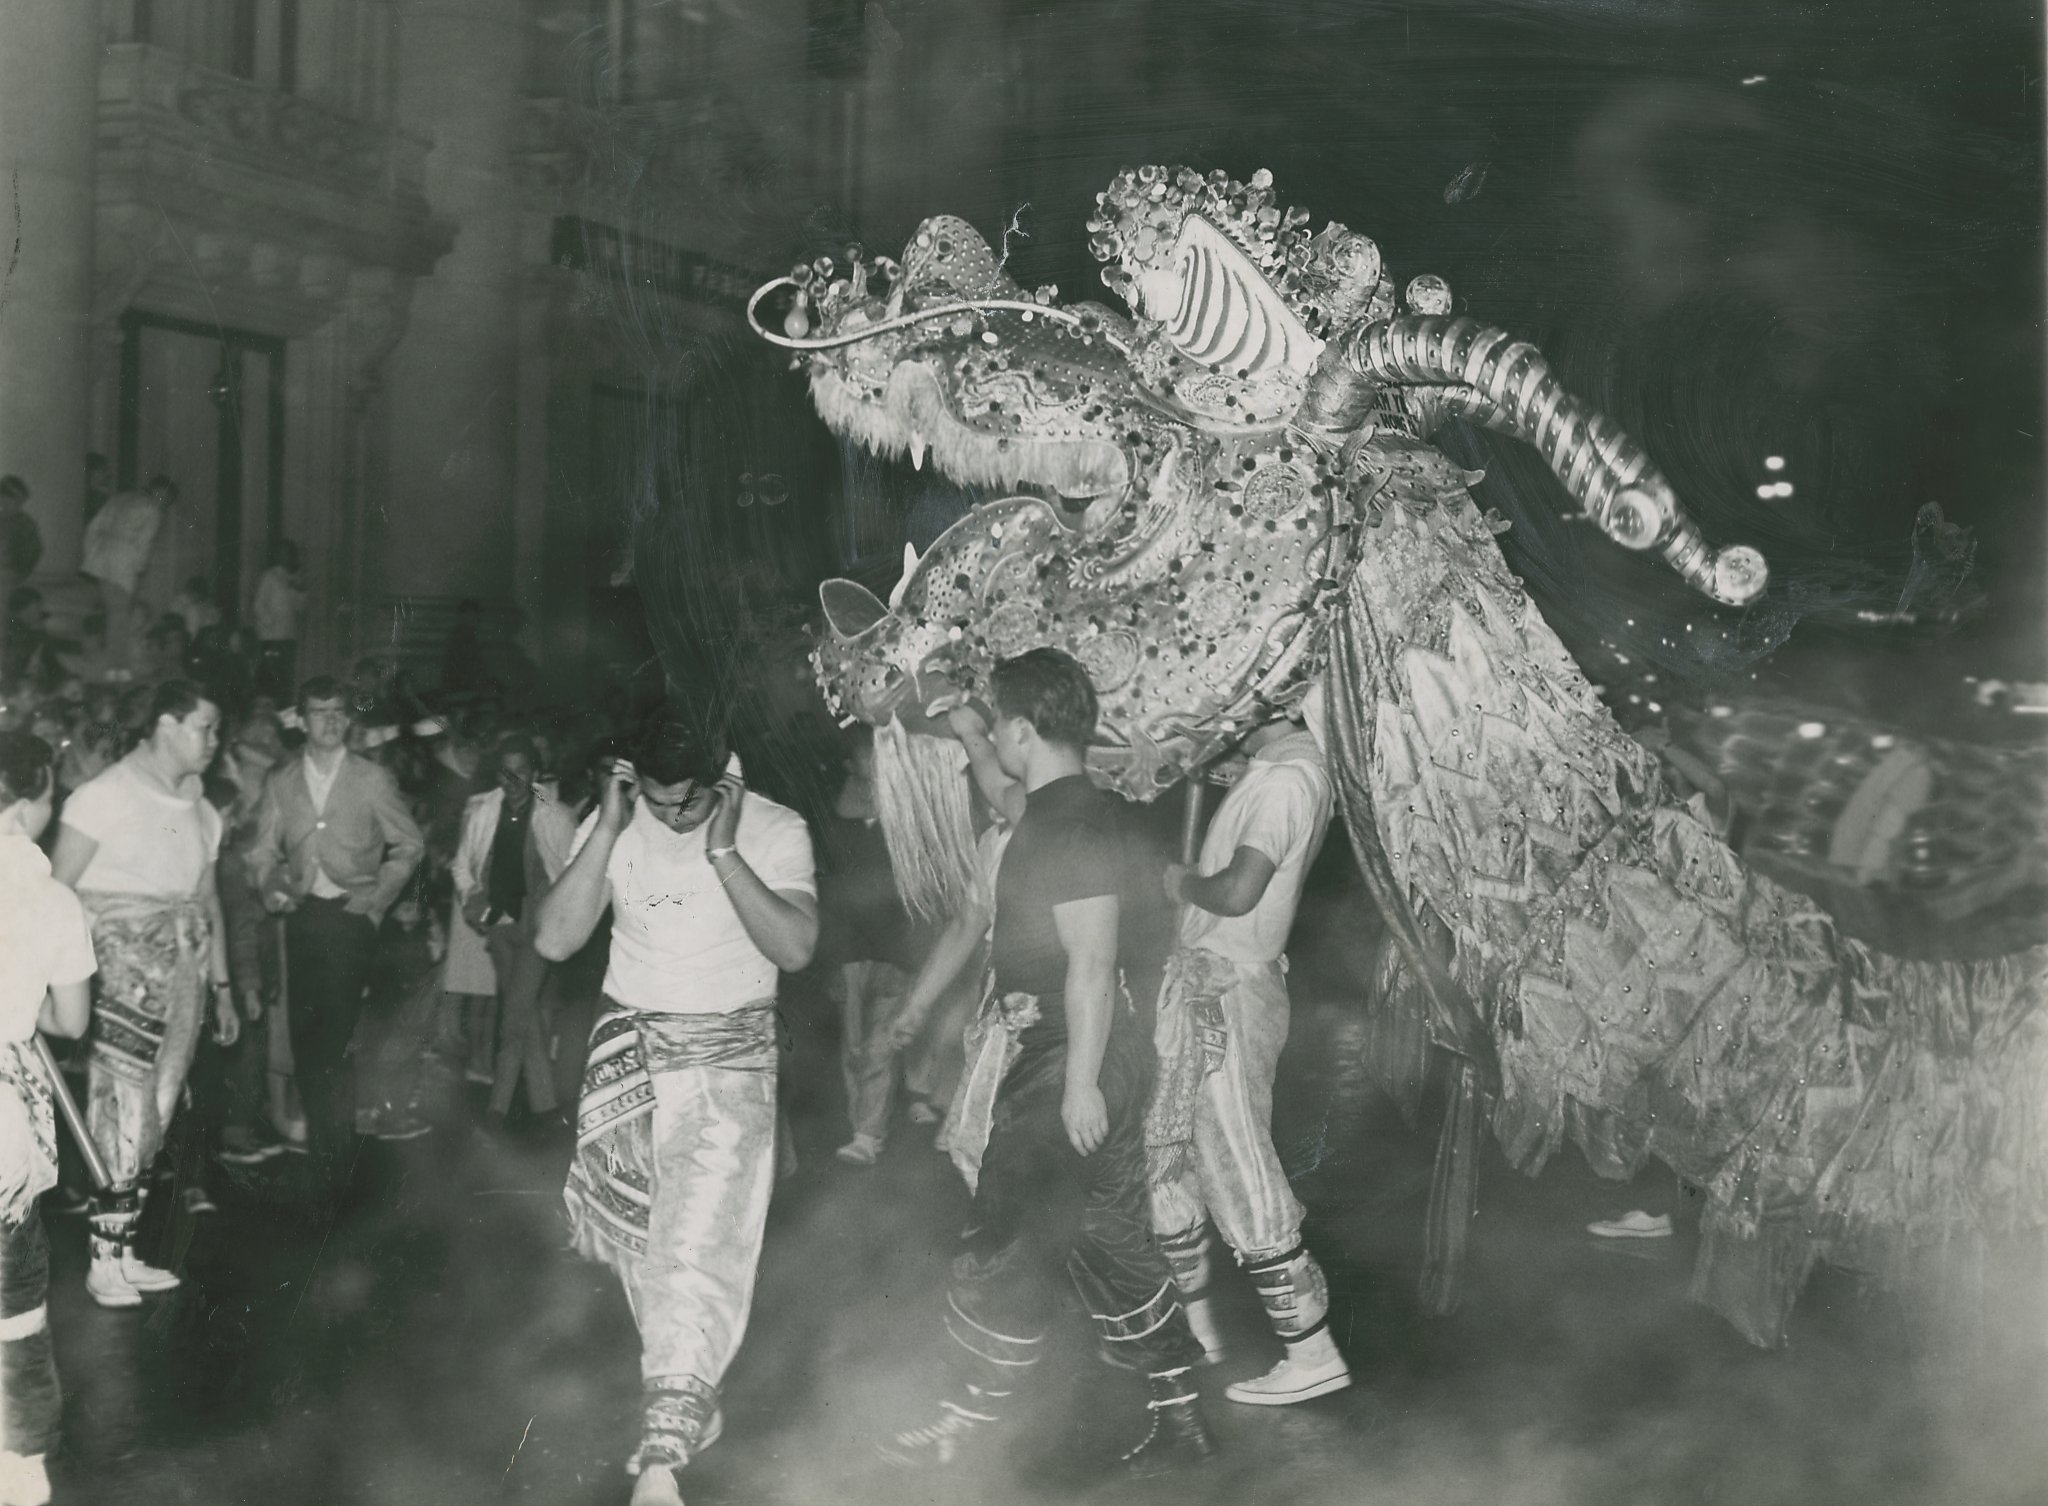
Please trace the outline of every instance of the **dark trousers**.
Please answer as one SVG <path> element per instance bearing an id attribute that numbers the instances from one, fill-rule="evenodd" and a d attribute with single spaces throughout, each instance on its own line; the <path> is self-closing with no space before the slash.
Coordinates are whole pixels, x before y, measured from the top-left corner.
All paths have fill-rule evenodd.
<path id="1" fill-rule="evenodd" d="M 188 1102 L 171 1124 L 165 1143 L 173 1168 L 175 1186 L 181 1197 L 187 1189 L 205 1186 L 208 1161 L 219 1142 L 228 1107 L 229 1079 L 231 1053 L 214 1039 L 210 1001 L 186 1083 Z"/>
<path id="2" fill-rule="evenodd" d="M 500 1033 L 488 1109 L 499 1116 L 509 1112 L 520 1077 L 524 1077 L 528 1105 L 535 1114 L 549 1114 L 556 1106 L 553 1062 L 547 1052 L 551 1022 L 543 1005 L 543 994 L 552 966 L 537 953 L 525 923 L 503 922 L 491 927 L 485 938 L 497 980 L 500 1005 Z"/>
<path id="3" fill-rule="evenodd" d="M 225 1050 L 223 1103 L 229 1138 L 240 1142 L 277 1138 L 269 1117 L 269 1029 L 274 1012 L 267 1007 L 256 1021 L 243 1020 L 237 1044 Z"/>
<path id="4" fill-rule="evenodd" d="M 947 1324 L 962 1352 L 964 1379 L 987 1390 L 1008 1391 L 1037 1354 L 1053 1302 L 1050 1267 L 1061 1261 L 1094 1320 L 1105 1360 L 1118 1367 L 1151 1374 L 1195 1364 L 1204 1352 L 1192 1336 L 1150 1221 L 1142 1127 L 1152 1072 L 1151 1048 L 1128 1019 L 1113 1032 L 1098 1081 L 1108 1108 L 1109 1134 L 1090 1156 L 1074 1150 L 1061 1118 L 1066 1056 L 1064 1044 L 1025 1048 L 1000 1087 L 962 1250 L 954 1261 Z"/>
<path id="5" fill-rule="evenodd" d="M 309 1150 L 325 1175 L 338 1176 L 354 1143 L 355 1097 L 353 1074 L 347 1055 L 362 1009 L 377 932 L 369 918 L 347 912 L 345 899 L 324 900 L 308 897 L 285 920 L 289 1029 L 296 1078 L 307 1118 Z"/>
<path id="6" fill-rule="evenodd" d="M 23 1223 L 13 1226 L 0 1224 L 0 1320 L 20 1320 L 34 1331 L 0 1341 L 0 1396 L 4 1396 L 4 1432 L 0 1432 L 0 1447 L 15 1454 L 40 1455 L 53 1451 L 58 1440 L 61 1394 L 45 1307 L 48 1290 L 49 1249 L 39 1207 L 33 1205 Z M 40 1322 L 26 1315 L 43 1313 Z"/>

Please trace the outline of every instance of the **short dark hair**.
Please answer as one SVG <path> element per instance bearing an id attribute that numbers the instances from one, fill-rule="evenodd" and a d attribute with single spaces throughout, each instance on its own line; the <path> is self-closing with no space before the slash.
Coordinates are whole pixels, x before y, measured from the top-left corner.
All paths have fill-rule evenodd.
<path id="1" fill-rule="evenodd" d="M 214 704 L 213 699 L 197 681 L 184 678 L 169 678 L 158 683 L 149 699 L 144 726 L 146 735 L 154 730 L 165 715 L 180 721 L 192 714 L 203 703 Z"/>
<path id="2" fill-rule="evenodd" d="M 30 495 L 30 490 L 25 481 L 17 475 L 9 474 L 0 477 L 0 494 L 16 496 L 25 499 Z"/>
<path id="3" fill-rule="evenodd" d="M 540 762 L 538 748 L 533 738 L 523 731 L 510 731 L 499 737 L 492 749 L 491 755 L 494 768 L 501 768 L 506 759 L 516 754 L 522 754 L 535 769 L 539 770 Z"/>
<path id="4" fill-rule="evenodd" d="M 696 720 L 674 705 L 663 705 L 650 714 L 631 741 L 628 755 L 639 777 L 667 787 L 689 781 L 701 784 L 713 783 L 720 775 L 727 753 L 723 740 L 699 727 Z"/>
<path id="5" fill-rule="evenodd" d="M 338 679 L 330 675 L 319 675 L 306 679 L 299 687 L 297 703 L 302 715 L 314 700 L 341 700 L 348 707 L 348 692 Z"/>
<path id="6" fill-rule="evenodd" d="M 144 641 L 153 646 L 166 642 L 174 634 L 184 634 L 189 642 L 190 634 L 188 625 L 183 617 L 175 613 L 167 613 L 160 617 L 148 630 Z"/>
<path id="7" fill-rule="evenodd" d="M 991 673 L 990 687 L 998 714 L 1029 721 L 1043 740 L 1085 750 L 1093 740 L 1099 715 L 1097 695 L 1085 668 L 1070 655 L 1051 647 L 1041 647 L 999 662 Z"/>
<path id="8" fill-rule="evenodd" d="M 0 731 L 0 808 L 9 807 L 20 801 L 34 799 L 48 791 L 54 760 L 53 749 L 40 737 L 24 731 Z"/>

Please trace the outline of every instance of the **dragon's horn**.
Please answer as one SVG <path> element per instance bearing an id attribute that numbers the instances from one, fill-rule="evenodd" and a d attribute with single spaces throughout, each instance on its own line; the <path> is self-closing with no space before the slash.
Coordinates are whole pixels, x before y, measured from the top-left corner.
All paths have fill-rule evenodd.
<path id="1" fill-rule="evenodd" d="M 1590 518 L 1612 539 L 1633 550 L 1655 549 L 1692 585 L 1722 603 L 1744 605 L 1762 592 L 1769 574 L 1758 551 L 1743 544 L 1712 550 L 1641 446 L 1604 414 L 1590 408 L 1566 390 L 1534 346 L 1470 319 L 1411 314 L 1369 326 L 1358 338 L 1352 359 L 1363 376 L 1380 382 L 1443 385 L 1451 411 L 1535 445 Z"/>
<path id="2" fill-rule="evenodd" d="M 892 590 L 887 604 L 891 612 L 901 606 L 904 597 L 913 577 L 919 558 L 916 548 L 911 542 L 906 541 L 903 554 L 903 567 L 901 576 Z"/>
<path id="3" fill-rule="evenodd" d="M 835 578 L 824 581 L 819 588 L 819 601 L 829 630 L 841 640 L 851 642 L 889 616 L 889 608 L 866 587 L 851 579 Z"/>

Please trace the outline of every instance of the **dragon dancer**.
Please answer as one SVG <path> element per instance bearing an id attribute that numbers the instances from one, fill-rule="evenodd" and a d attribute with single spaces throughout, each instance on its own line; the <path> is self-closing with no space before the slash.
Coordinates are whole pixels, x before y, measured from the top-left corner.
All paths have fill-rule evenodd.
<path id="1" fill-rule="evenodd" d="M 955 1260 L 946 1316 L 957 1380 L 930 1423 L 899 1432 L 880 1446 L 884 1458 L 907 1467 L 944 1465 L 985 1441 L 1043 1351 L 1051 1295 L 1032 1246 L 1064 1251 L 1067 1271 L 1095 1321 L 1105 1360 L 1149 1379 L 1151 1426 L 1124 1462 L 1140 1475 L 1207 1458 L 1214 1447 L 1189 1373 L 1201 1355 L 1147 1217 L 1143 1125 L 1153 1066 L 1139 1017 L 1119 977 L 1118 898 L 1123 881 L 1119 811 L 1085 773 L 1085 753 L 1098 721 L 1097 697 L 1084 668 L 1065 653 L 1045 648 L 1005 661 L 993 670 L 994 748 L 1004 773 L 1021 783 L 1026 799 L 995 876 L 990 1003 L 1013 1034 L 989 1121 L 963 1250 Z"/>
<path id="2" fill-rule="evenodd" d="M 593 1029 L 577 1123 L 577 1152 L 564 1192 L 576 1249 L 618 1271 L 641 1335 L 644 1402 L 641 1441 L 628 1467 L 637 1477 L 633 1506 L 680 1506 L 675 1473 L 714 1442 L 722 1428 L 718 1387 L 745 1334 L 775 1171 L 777 974 L 807 966 L 818 936 L 814 865 L 809 833 L 796 813 L 745 789 L 741 771 L 678 715 L 664 711 L 607 774 L 600 808 L 582 823 L 569 865 L 538 905 L 535 949 L 549 961 L 565 961 L 586 942 L 607 907 L 614 917 L 604 1008 Z"/>
<path id="3" fill-rule="evenodd" d="M 1328 1394 L 1351 1384 L 1350 1370 L 1327 1330 L 1328 1291 L 1321 1269 L 1301 1241 L 1302 1208 L 1292 1192 L 1271 1138 L 1273 1085 L 1291 1014 L 1283 955 L 1306 875 L 1327 830 L 1335 796 L 1320 748 L 1305 727 L 1283 718 L 1262 724 L 1246 741 L 1250 768 L 1230 790 L 1209 826 L 1196 868 L 1168 865 L 1163 879 L 1168 898 L 1185 906 L 1179 946 L 1169 965 L 1154 1035 L 1161 1069 L 1148 1124 L 1154 1220 L 1194 1330 L 1214 1361 L 1222 1354 L 1208 1295 L 1210 1254 L 1205 1213 L 1214 1220 L 1251 1279 L 1285 1354 L 1268 1373 L 1226 1387 L 1230 1400 L 1253 1405 L 1285 1405 Z"/>

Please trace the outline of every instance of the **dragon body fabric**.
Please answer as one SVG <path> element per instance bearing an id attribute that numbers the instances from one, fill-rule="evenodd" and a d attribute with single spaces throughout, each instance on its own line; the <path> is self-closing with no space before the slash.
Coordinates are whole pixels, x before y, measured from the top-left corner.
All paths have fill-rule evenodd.
<path id="1" fill-rule="evenodd" d="M 1275 204 L 1269 179 L 1148 168 L 1120 174 L 1100 198 L 1090 244 L 1130 316 L 1016 287 L 972 228 L 946 217 L 922 225 L 900 261 L 818 262 L 757 292 L 790 299 L 781 327 L 762 335 L 800 353 L 820 415 L 837 432 L 1011 497 L 973 509 L 912 563 L 888 604 L 847 580 L 826 583 L 818 678 L 833 710 L 883 727 L 884 815 L 907 899 L 942 912 L 972 875 L 959 770 L 922 719 L 935 702 L 981 693 L 996 660 L 1045 643 L 1069 650 L 1091 670 L 1104 710 L 1090 765 L 1098 779 L 1142 800 L 1208 767 L 1251 728 L 1323 688 L 1332 768 L 1360 867 L 1388 926 L 1390 967 L 1373 999 L 1383 1041 L 1424 1041 L 1453 1053 L 1453 1101 L 1439 1160 L 1425 1298 L 1449 1307 L 1482 1124 L 1531 1172 L 1568 1138 L 1614 1176 L 1659 1157 L 1705 1194 L 1695 1293 L 1759 1343 L 1778 1343 L 1804 1276 L 1823 1257 L 1903 1280 L 1932 1252 L 1969 1252 L 2048 1225 L 2048 1128 L 2036 1088 L 2048 1075 L 2043 949 L 1973 961 L 1907 962 L 1848 938 L 1815 902 L 1745 867 L 1645 749 L 1622 732 L 1507 565 L 1461 471 L 1428 441 L 1454 415 L 1535 445 L 1591 522 L 1624 546 L 1658 552 L 1692 588 L 1737 605 L 1761 591 L 1766 569 L 1752 550 L 1708 547 L 1640 448 L 1561 389 L 1537 351 L 1450 312 L 1442 281 L 1418 277 L 1398 302 L 1370 239 Z M 1376 1063 L 1390 1083 L 1413 1076 L 1412 1060 Z"/>

